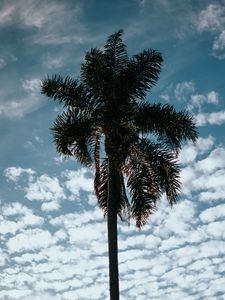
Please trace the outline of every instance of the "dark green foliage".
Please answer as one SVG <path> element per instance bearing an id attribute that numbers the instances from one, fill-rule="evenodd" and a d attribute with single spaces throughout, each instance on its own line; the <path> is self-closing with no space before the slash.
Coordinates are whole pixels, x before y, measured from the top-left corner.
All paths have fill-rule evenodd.
<path id="1" fill-rule="evenodd" d="M 99 205 L 107 216 L 108 179 L 108 161 L 113 162 L 119 173 L 119 180 L 117 180 L 117 187 L 119 192 L 115 201 L 118 216 L 127 220 L 134 218 L 139 228 L 146 224 L 150 216 L 154 211 L 161 196 L 164 192 L 171 206 L 176 202 L 180 189 L 179 166 L 177 162 L 177 153 L 181 147 L 183 141 L 191 140 L 195 142 L 197 138 L 197 132 L 192 117 L 185 111 L 177 112 L 174 107 L 169 105 L 153 104 L 145 101 L 146 93 L 158 80 L 163 60 L 160 53 L 151 49 L 147 49 L 136 55 L 129 57 L 125 45 L 122 40 L 122 29 L 108 38 L 106 44 L 102 50 L 95 48 L 86 53 L 84 61 L 81 65 L 80 81 L 74 80 L 69 77 L 63 78 L 57 74 L 42 81 L 42 93 L 64 104 L 65 110 L 55 121 L 52 129 L 57 150 L 64 155 L 75 156 L 78 160 L 86 165 L 92 165 L 96 168 L 94 186 Z M 127 180 L 127 187 L 131 197 L 127 197 L 124 181 L 124 175 Z M 104 142 L 104 152 L 100 148 L 100 141 Z M 107 155 L 105 159 L 100 160 L 101 154 Z"/>

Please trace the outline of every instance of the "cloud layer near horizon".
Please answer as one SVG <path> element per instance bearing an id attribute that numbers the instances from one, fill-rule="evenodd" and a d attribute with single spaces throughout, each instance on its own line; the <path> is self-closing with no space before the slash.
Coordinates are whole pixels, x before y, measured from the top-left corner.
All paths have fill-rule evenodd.
<path id="1" fill-rule="evenodd" d="M 10 167 L 5 170 L 5 175 L 11 185 L 23 191 L 26 199 L 23 204 L 16 201 L 2 205 L 0 232 L 3 245 L 1 249 L 1 284 L 0 299 L 32 299 L 39 299 L 40 295 L 48 300 L 57 295 L 57 299 L 106 299 L 108 282 L 107 257 L 107 241 L 106 226 L 102 213 L 92 200 L 93 194 L 91 173 L 84 168 L 76 171 L 65 170 L 58 179 L 45 174 L 38 176 L 36 170 Z M 202 137 L 196 145 L 186 145 L 181 153 L 183 190 L 182 199 L 171 211 L 163 198 L 157 211 L 152 217 L 149 224 L 140 231 L 136 231 L 133 224 L 129 227 L 124 223 L 119 223 L 119 259 L 120 265 L 121 299 L 146 299 L 151 296 L 151 299 L 194 299 L 219 297 L 225 293 L 224 269 L 225 261 L 224 251 L 225 247 L 225 237 L 223 229 L 225 224 L 224 178 L 225 172 L 225 148 L 215 146 L 215 139 L 211 136 L 204 139 Z M 61 203 L 58 207 L 53 205 L 53 209 L 43 209 L 43 203 Z M 71 212 L 63 212 L 63 208 L 68 201 L 71 205 Z M 28 208 L 30 200 L 38 204 L 35 209 Z"/>

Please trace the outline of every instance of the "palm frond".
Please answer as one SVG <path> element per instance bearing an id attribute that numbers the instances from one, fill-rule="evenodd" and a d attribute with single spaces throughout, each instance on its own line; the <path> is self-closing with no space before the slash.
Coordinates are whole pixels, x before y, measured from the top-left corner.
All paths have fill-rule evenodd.
<path id="1" fill-rule="evenodd" d="M 94 183 L 95 181 L 95 188 L 96 194 L 100 208 L 102 209 L 104 213 L 104 217 L 108 216 L 107 215 L 108 209 L 108 184 L 109 178 L 108 169 L 109 165 L 108 163 L 108 159 L 104 159 L 100 167 L 96 169 Z M 122 221 L 127 220 L 125 221 L 129 221 L 130 217 L 130 214 L 131 210 L 129 201 L 127 197 L 122 171 L 118 171 L 118 181 L 115 182 L 117 191 L 119 192 L 116 196 L 115 203 L 117 211 L 118 216 L 120 217 Z"/>
<path id="2" fill-rule="evenodd" d="M 58 116 L 53 124 L 52 130 L 57 150 L 60 153 L 69 156 L 74 156 L 82 163 L 86 165 L 90 165 L 93 161 L 92 153 L 95 142 L 95 138 L 92 127 L 91 120 L 84 116 L 79 115 L 75 110 L 65 112 Z"/>
<path id="3" fill-rule="evenodd" d="M 95 193 L 97 197 L 97 199 L 101 196 L 99 196 L 100 178 L 100 132 L 97 132 L 95 138 L 94 156 L 95 165 L 95 172 L 94 183 Z"/>
<path id="4" fill-rule="evenodd" d="M 88 91 L 94 96 L 96 100 L 101 101 L 99 102 L 103 101 L 103 95 L 106 95 L 107 89 L 109 90 L 108 82 L 110 75 L 109 76 L 109 71 L 106 66 L 105 59 L 105 58 L 101 50 L 94 48 L 93 48 L 88 52 L 86 54 L 84 63 L 81 64 L 81 78 Z"/>
<path id="5" fill-rule="evenodd" d="M 189 140 L 196 141 L 198 135 L 193 118 L 186 111 L 177 112 L 174 107 L 169 105 L 155 104 L 150 104 L 146 102 L 144 103 L 140 103 L 136 108 L 136 114 L 134 118 L 134 124 L 139 128 L 142 133 L 152 133 L 158 136 L 159 140 L 163 142 L 172 148 L 179 149 L 183 141 Z"/>
<path id="6" fill-rule="evenodd" d="M 97 193 L 96 194 L 99 206 L 103 211 L 104 213 L 104 217 L 106 217 L 107 213 L 107 207 L 108 189 L 108 159 L 104 159 L 100 167 L 95 174 L 95 192 L 97 189 Z"/>
<path id="7" fill-rule="evenodd" d="M 161 65 L 163 61 L 162 57 L 160 53 L 151 49 L 147 49 L 149 50 L 145 50 L 139 54 L 133 56 L 128 62 L 126 67 L 123 71 L 120 76 L 120 80 L 123 81 L 123 87 L 129 95 L 130 98 L 135 99 L 137 98 L 143 100 L 145 97 L 148 90 L 152 88 L 156 83 L 159 77 L 161 69 Z"/>
<path id="8" fill-rule="evenodd" d="M 123 30 L 120 30 L 115 33 L 109 36 L 106 43 L 104 47 L 104 54 L 106 58 L 106 62 L 107 66 L 112 72 L 112 74 L 116 74 L 120 72 L 123 68 L 125 68 L 128 62 L 128 57 L 126 49 L 126 45 L 123 43 L 122 38 Z"/>
<path id="9" fill-rule="evenodd" d="M 165 192 L 170 205 L 172 206 L 177 200 L 180 190 L 181 186 L 180 181 L 180 167 L 178 163 L 177 164 L 176 154 L 159 144 L 155 144 L 151 143 L 146 139 L 142 138 L 136 146 L 135 150 L 138 156 L 139 156 L 145 161 L 149 163 L 151 169 L 156 176 L 153 181 L 158 185 L 158 189 L 161 193 Z"/>
<path id="10" fill-rule="evenodd" d="M 130 192 L 131 198 L 131 218 L 134 218 L 136 221 L 136 225 L 139 229 L 146 224 L 148 220 L 150 215 L 155 211 L 157 201 L 159 200 L 160 194 L 159 188 L 157 182 L 157 175 L 151 167 L 150 163 L 142 159 L 134 153 L 130 157 L 127 166 L 127 170 L 126 175 L 127 173 L 128 179 L 127 186 Z"/>
<path id="11" fill-rule="evenodd" d="M 46 95 L 47 96 L 64 104 L 64 106 L 69 106 L 76 107 L 82 109 L 83 109 L 89 104 L 90 106 L 90 104 L 93 100 L 91 96 L 85 88 L 83 84 L 79 84 L 78 81 L 73 79 L 68 76 L 64 78 L 62 76 L 58 75 L 54 75 L 50 78 L 49 76 L 48 78 L 42 81 L 41 92 L 41 93 Z"/>
<path id="12" fill-rule="evenodd" d="M 118 207 L 118 214 L 120 218 L 123 221 L 127 221 L 129 224 L 129 222 L 131 215 L 131 207 L 130 203 L 128 199 L 125 185 L 124 180 L 123 174 L 120 170 L 119 177 L 120 175 L 120 196 L 119 200 L 120 200 Z"/>

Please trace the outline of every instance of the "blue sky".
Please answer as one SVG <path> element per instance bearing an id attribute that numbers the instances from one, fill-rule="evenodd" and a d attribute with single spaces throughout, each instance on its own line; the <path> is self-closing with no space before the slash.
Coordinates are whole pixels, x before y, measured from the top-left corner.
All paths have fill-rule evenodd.
<path id="1" fill-rule="evenodd" d="M 225 113 L 225 1 L 206 1 L 152 0 L 76 1 L 0 0 L 0 126 L 1 130 L 0 155 L 0 299 L 21 300 L 108 299 L 108 273 L 106 224 L 93 192 L 93 173 L 71 159 L 65 160 L 56 153 L 49 129 L 62 107 L 40 94 L 40 80 L 54 73 L 79 77 L 79 67 L 85 52 L 92 47 L 101 47 L 109 34 L 124 28 L 124 40 L 128 47 L 128 52 L 132 55 L 146 48 L 152 48 L 162 52 L 164 63 L 159 82 L 148 95 L 149 101 L 173 104 L 180 110 L 186 109 L 194 116 L 200 135 L 197 145 L 185 144 L 180 155 L 183 188 L 179 203 L 171 210 L 163 197 L 148 225 L 139 232 L 134 226 L 119 222 L 119 250 L 121 299 L 145 300 L 150 299 L 186 299 L 190 300 L 209 299 L 225 299 L 225 197 L 225 139 L 224 135 Z"/>

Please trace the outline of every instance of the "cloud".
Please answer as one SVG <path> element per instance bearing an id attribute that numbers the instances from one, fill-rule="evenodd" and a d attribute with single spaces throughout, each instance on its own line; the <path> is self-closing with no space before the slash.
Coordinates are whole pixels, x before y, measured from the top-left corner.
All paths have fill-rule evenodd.
<path id="1" fill-rule="evenodd" d="M 211 152 L 208 157 L 204 159 L 197 162 L 195 167 L 201 171 L 205 171 L 209 173 L 211 173 L 221 168 L 225 168 L 225 149 L 221 147 L 218 147 Z"/>
<path id="2" fill-rule="evenodd" d="M 200 109 L 204 103 L 213 104 L 218 104 L 219 102 L 219 94 L 217 92 L 213 91 L 212 91 L 204 95 L 199 94 L 195 95 L 191 95 L 191 102 L 188 107 L 191 109 L 194 107 L 196 107 Z"/>
<path id="3" fill-rule="evenodd" d="M 128 227 L 126 223 L 118 222 L 119 264 L 121 284 L 121 299 L 181 299 L 215 298 L 225 293 L 223 274 L 225 261 L 224 250 L 225 244 L 224 240 L 225 206 L 224 196 L 225 158 L 225 148 L 217 146 L 215 139 L 211 135 L 200 139 L 191 151 L 193 158 L 184 161 L 182 171 L 186 172 L 186 179 L 184 183 L 187 193 L 183 192 L 180 201 L 171 209 L 163 197 L 149 223 L 143 230 L 139 231 L 132 224 Z M 47 185 L 49 180 L 51 186 L 52 179 L 57 178 L 59 187 L 73 195 L 87 194 L 86 201 L 79 201 L 79 210 L 69 211 L 65 201 L 60 202 L 61 208 L 54 214 L 36 221 L 36 225 L 18 226 L 24 216 L 31 214 L 41 218 L 41 207 L 35 207 L 35 213 L 24 205 L 14 202 L 9 205 L 3 205 L 3 211 L 0 216 L 0 224 L 6 224 L 5 228 L 10 229 L 10 225 L 3 222 L 14 222 L 15 229 L 3 234 L 4 250 L 0 251 L 4 256 L 0 263 L 2 277 L 0 284 L 0 299 L 7 296 L 11 299 L 39 299 L 39 297 L 65 299 L 75 299 L 84 300 L 90 298 L 102 300 L 108 297 L 107 227 L 101 210 L 97 207 L 87 205 L 89 197 L 94 198 L 92 188 L 93 175 L 85 167 L 75 171 L 67 170 L 56 178 L 44 173 Z M 217 195 L 214 208 L 211 199 L 199 201 L 203 191 L 217 193 L 223 189 L 223 197 L 219 199 Z M 28 187 L 30 183 L 38 183 L 43 187 L 43 179 L 35 173 L 32 181 L 24 182 L 23 190 Z M 184 152 L 188 155 L 191 144 L 187 144 Z M 44 189 L 43 198 L 48 197 L 44 194 L 49 188 Z M 21 173 L 21 179 L 23 179 L 26 173 Z M 42 203 L 51 204 L 51 200 Z"/>
<path id="4" fill-rule="evenodd" d="M 185 82 L 178 83 L 175 88 L 175 91 L 174 91 L 176 99 L 179 101 L 185 101 L 189 100 L 187 99 L 196 89 L 193 81 L 183 81 Z"/>
<path id="5" fill-rule="evenodd" d="M 25 91 L 30 93 L 32 94 L 36 94 L 40 92 L 40 89 L 41 83 L 40 79 L 34 78 L 30 80 L 24 80 L 26 81 L 22 82 L 22 86 Z"/>
<path id="6" fill-rule="evenodd" d="M 37 3 L 36 1 L 30 0 L 29 1 L 25 0 L 24 1 L 20 1 L 20 3 L 18 4 L 20 20 L 24 25 L 29 26 L 33 26 L 39 28 L 39 29 L 47 25 L 54 19 L 55 22 L 60 22 L 63 20 L 57 19 L 62 16 L 65 11 L 65 5 L 62 3 L 50 1 L 48 3 L 42 2 Z"/>
<path id="7" fill-rule="evenodd" d="M 52 244 L 54 244 L 54 239 L 50 233 L 46 230 L 38 229 L 28 229 L 21 233 L 20 233 L 13 237 L 8 240 L 6 245 L 8 249 L 9 253 L 20 252 L 26 250 L 33 250 L 38 249 L 45 248 Z"/>
<path id="8" fill-rule="evenodd" d="M 64 64 L 64 57 L 60 56 L 56 56 L 54 57 L 49 54 L 48 54 L 43 57 L 43 65 L 49 69 L 53 69 L 62 67 Z"/>
<path id="9" fill-rule="evenodd" d="M 184 145 L 179 155 L 179 159 L 180 163 L 184 164 L 188 164 L 195 161 L 196 158 L 200 155 L 204 154 L 209 151 L 213 147 L 215 140 L 210 134 L 207 138 L 205 138 L 199 137 L 196 143 L 197 144 L 190 143 L 186 143 L 188 144 Z"/>
<path id="10" fill-rule="evenodd" d="M 192 161 L 186 166 L 181 170 L 182 189 L 182 193 L 188 196 L 191 196 L 198 200 L 202 202 L 213 201 L 217 201 L 224 198 L 225 188 L 224 184 L 225 170 L 225 149 L 222 147 L 219 147 L 212 149 L 210 153 L 204 158 L 197 160 Z"/>
<path id="11" fill-rule="evenodd" d="M 28 200 L 32 201 L 36 200 L 37 201 L 44 201 L 46 202 L 42 204 L 42 210 L 46 211 L 57 210 L 61 207 L 60 206 L 59 202 L 66 198 L 64 191 L 59 182 L 58 178 L 54 177 L 52 178 L 45 174 L 44 174 L 39 177 L 38 177 L 33 181 L 29 183 L 25 190 L 26 193 L 25 196 Z"/>
<path id="12" fill-rule="evenodd" d="M 36 78 L 32 78 L 34 79 L 23 81 L 22 84 L 22 93 L 24 93 L 24 96 L 19 97 L 21 98 L 16 97 L 13 99 L 5 101 L 4 102 L 4 98 L 1 104 L 0 102 L 0 117 L 5 117 L 10 119 L 21 118 L 26 115 L 34 111 L 39 109 L 43 104 L 43 99 L 40 94 L 40 85 L 41 81 Z"/>
<path id="13" fill-rule="evenodd" d="M 6 63 L 5 59 L 1 58 L 0 59 L 0 69 L 3 69 L 6 65 Z"/>
<path id="14" fill-rule="evenodd" d="M 210 104 L 217 105 L 219 102 L 219 93 L 213 90 L 205 94 L 196 94 L 196 89 L 195 85 L 193 81 L 185 81 L 183 82 L 177 83 L 174 90 L 175 98 L 179 101 L 187 102 L 187 109 L 192 111 L 193 110 L 197 108 L 200 112 L 205 103 Z"/>
<path id="15" fill-rule="evenodd" d="M 46 202 L 41 205 L 41 207 L 42 211 L 46 211 L 47 212 L 51 211 L 55 211 L 59 210 L 60 206 L 60 204 L 58 202 L 54 201 L 49 201 L 51 202 Z"/>
<path id="16" fill-rule="evenodd" d="M 219 4 L 209 4 L 206 8 L 200 12 L 198 17 L 197 28 L 200 32 L 207 31 L 221 31 L 225 23 L 225 18 L 224 14 L 225 14 L 225 7 Z"/>
<path id="17" fill-rule="evenodd" d="M 79 20 L 79 16 L 80 16 L 82 12 L 82 8 L 81 3 L 75 2 L 69 4 L 69 2 L 52 1 L 44 2 L 37 2 L 33 0 L 30 1 L 24 0 L 18 4 L 18 9 L 19 13 L 18 22 L 26 26 L 31 27 L 37 28 L 39 30 L 31 37 L 30 41 L 33 43 L 47 45 L 59 45 L 69 43 L 73 43 L 78 44 L 82 43 L 86 40 L 85 27 Z M 61 64 L 59 60 L 56 59 L 49 62 L 50 66 Z M 74 32 L 71 34 L 67 32 Z"/>
<path id="18" fill-rule="evenodd" d="M 26 174 L 30 177 L 28 178 L 33 178 L 33 176 L 35 173 L 35 171 L 30 168 L 26 168 L 26 169 L 19 167 L 9 167 L 4 170 L 4 176 L 9 180 L 14 181 L 12 182 L 17 182 L 21 176 L 22 175 Z"/>
<path id="19" fill-rule="evenodd" d="M 0 24 L 1 26 L 6 24 L 12 20 L 13 15 L 15 11 L 15 6 L 10 4 L 7 4 L 0 8 Z"/>
<path id="20" fill-rule="evenodd" d="M 41 217 L 33 213 L 33 211 L 25 206 L 24 206 L 17 202 L 13 202 L 12 204 L 5 205 L 1 208 L 0 227 L 0 231 L 1 235 L 4 235 L 2 237 L 8 233 L 14 234 L 26 228 L 31 227 L 40 226 L 44 223 L 44 219 Z"/>
<path id="21" fill-rule="evenodd" d="M 193 81 L 184 81 L 186 82 L 181 82 L 176 85 L 174 89 L 174 93 L 177 100 L 186 102 L 186 109 L 192 112 L 197 126 L 216 125 L 222 125 L 225 121 L 225 111 L 205 112 L 203 111 L 205 107 L 210 108 L 209 105 L 218 107 L 222 102 L 221 97 L 217 91 L 212 90 L 203 94 L 196 93 L 195 85 Z M 170 98 L 170 95 L 167 96 Z"/>
<path id="22" fill-rule="evenodd" d="M 20 167 L 9 167 L 4 170 L 4 174 L 7 179 L 17 183 L 22 179 L 25 179 L 26 185 L 25 187 L 20 186 L 20 189 L 23 189 L 25 192 L 25 196 L 28 200 L 33 201 L 40 201 L 45 202 L 41 205 L 41 209 L 46 212 L 58 210 L 60 207 L 60 201 L 64 200 L 66 197 L 63 187 L 60 184 L 58 178 L 54 177 L 51 177 L 46 174 L 44 174 L 38 177 L 35 171 L 30 168 L 24 169 Z M 28 175 L 28 179 L 26 179 L 25 175 Z"/>
<path id="23" fill-rule="evenodd" d="M 67 18 L 71 18 L 74 13 L 80 10 L 80 5 L 77 4 L 70 7 L 64 3 L 57 1 L 48 1 L 48 3 L 40 1 L 30 0 L 21 0 L 16 2 L 13 1 L 9 1 L 10 4 L 5 5 L 0 11 L 0 23 L 17 22 L 29 27 L 35 27 L 39 29 L 48 27 L 53 27 L 63 23 Z"/>
<path id="24" fill-rule="evenodd" d="M 66 179 L 65 184 L 66 188 L 70 191 L 72 195 L 71 198 L 77 197 L 80 195 L 80 191 L 82 190 L 88 192 L 93 192 L 93 182 L 92 173 L 86 168 L 82 168 L 76 171 L 66 170 L 67 171 L 63 172 L 63 175 Z"/>
<path id="25" fill-rule="evenodd" d="M 199 113 L 194 116 L 196 123 L 197 126 L 216 125 L 220 125 L 224 123 L 225 121 L 225 111 L 217 111 L 219 112 L 205 113 Z"/>
<path id="26" fill-rule="evenodd" d="M 209 32 L 214 36 L 214 40 L 212 48 L 214 56 L 220 59 L 224 59 L 225 57 L 225 9 L 224 5 L 218 4 L 209 4 L 205 9 L 200 12 L 196 20 L 196 26 L 197 30 L 201 33 L 205 32 Z"/>

